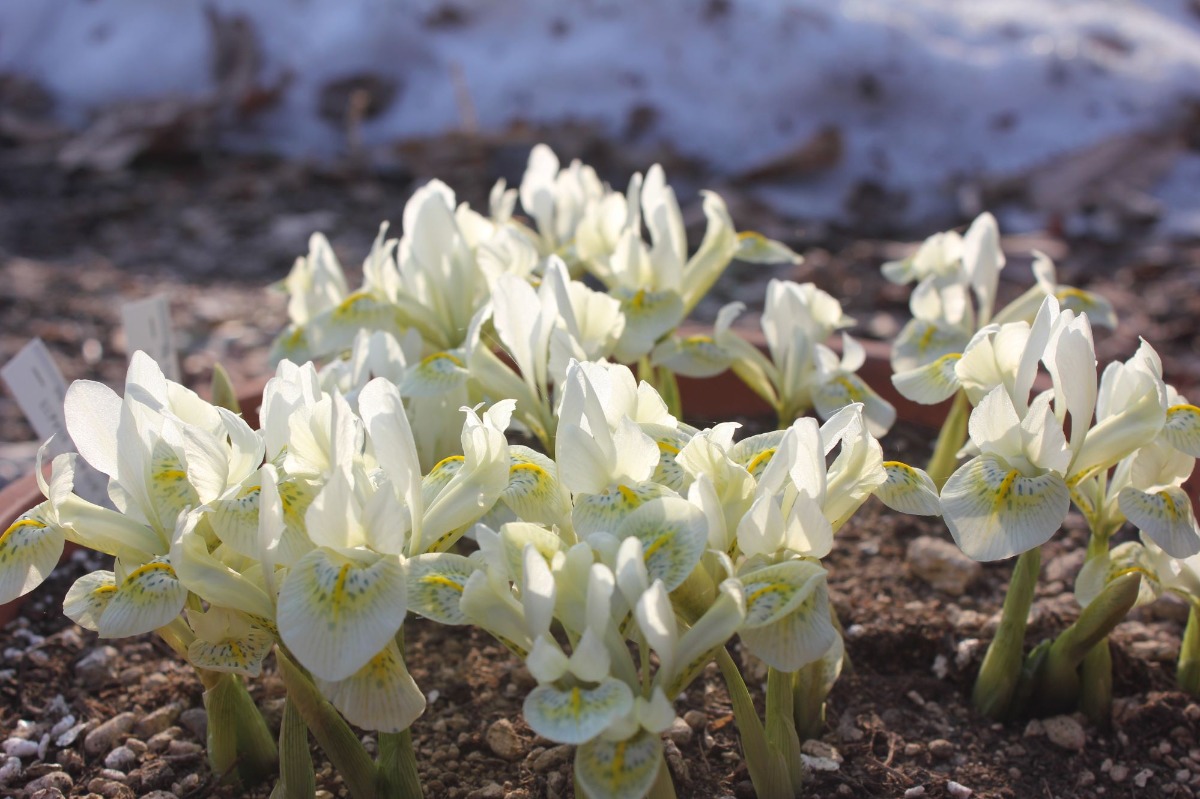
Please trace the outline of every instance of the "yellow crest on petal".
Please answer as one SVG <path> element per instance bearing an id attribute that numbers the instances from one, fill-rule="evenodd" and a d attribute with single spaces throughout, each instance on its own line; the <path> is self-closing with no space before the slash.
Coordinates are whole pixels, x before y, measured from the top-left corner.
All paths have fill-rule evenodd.
<path id="1" fill-rule="evenodd" d="M 747 628 L 759 627 L 778 620 L 798 607 L 817 587 L 826 576 L 825 570 L 817 563 L 806 560 L 791 560 L 752 571 L 740 577 L 744 591 L 746 606 L 746 617 L 742 627 Z"/>
<path id="2" fill-rule="evenodd" d="M 609 799 L 642 799 L 653 785 L 662 762 L 663 743 L 658 735 L 640 729 L 635 735 L 623 741 L 611 741 L 601 737 L 585 743 L 576 750 L 575 765 L 575 776 L 591 797 Z"/>
<path id="3" fill-rule="evenodd" d="M 1176 449 L 1192 457 L 1200 458 L 1200 408 L 1189 404 L 1178 404 L 1167 409 L 1163 434 L 1169 444 Z"/>
<path id="4" fill-rule="evenodd" d="M 523 712 L 529 727 L 540 735 L 557 742 L 577 745 L 587 742 L 601 733 L 615 720 L 629 714 L 634 704 L 632 691 L 624 682 L 610 677 L 591 687 L 576 684 L 566 689 L 547 684 L 535 688 L 525 699 Z"/>
<path id="5" fill-rule="evenodd" d="M 875 490 L 875 495 L 890 508 L 905 513 L 916 515 L 941 515 L 941 509 L 936 484 L 924 471 L 898 461 L 887 461 L 882 464 L 887 477 L 885 482 Z"/>
<path id="6" fill-rule="evenodd" d="M 151 500 L 165 527 L 173 527 L 175 519 L 185 508 L 194 507 L 199 503 L 198 493 L 190 482 L 184 465 L 174 450 L 165 441 L 159 441 L 154 448 L 151 464 L 151 473 L 148 487 Z"/>
<path id="7" fill-rule="evenodd" d="M 453 353 L 444 351 L 428 355 L 407 371 L 401 389 L 404 396 L 430 397 L 442 395 L 465 384 L 469 373 L 461 358 Z"/>
<path id="8" fill-rule="evenodd" d="M 425 697 L 407 670 L 397 644 L 391 642 L 375 655 L 360 669 L 348 678 L 334 682 L 317 679 L 318 687 L 349 722 L 364 729 L 390 733 L 400 732 L 408 728 L 422 713 L 426 704 Z"/>
<path id="9" fill-rule="evenodd" d="M 701 510 L 685 500 L 674 497 L 665 497 L 646 503 L 628 515 L 615 533 L 619 540 L 634 537 L 641 541 L 643 557 L 650 581 L 661 580 L 668 593 L 678 587 L 695 568 L 707 547 L 708 527 L 707 518 Z"/>
<path id="10" fill-rule="evenodd" d="M 181 613 L 188 594 L 170 563 L 166 559 L 157 558 L 132 570 L 120 584 L 98 620 L 98 631 L 101 637 L 126 637 L 146 633 L 168 624 Z"/>
<path id="11" fill-rule="evenodd" d="M 1070 502 L 1070 491 L 1062 476 L 1052 471 L 1026 476 L 996 455 L 987 454 L 973 458 L 951 475 L 941 493 L 943 515 L 956 542 L 968 556 L 981 561 L 997 560 L 1018 554 L 1041 544 L 1050 538 L 1066 517 Z"/>
<path id="12" fill-rule="evenodd" d="M 1123 488 L 1118 495 L 1119 507 L 1126 517 L 1172 557 L 1187 558 L 1200 552 L 1200 535 L 1190 498 L 1181 487 L 1171 486 L 1156 492 L 1146 492 L 1130 487 Z"/>
<path id="13" fill-rule="evenodd" d="M 409 609 L 418 614 L 447 625 L 460 625 L 468 622 L 459 605 L 466 582 L 477 567 L 470 559 L 451 553 L 427 553 L 409 559 L 405 562 Z"/>
<path id="14" fill-rule="evenodd" d="M 241 674 L 251 677 L 256 677 L 261 673 L 262 661 L 270 651 L 275 639 L 271 633 L 259 627 L 251 627 L 244 635 L 214 643 L 200 639 L 193 641 L 188 648 L 188 660 L 196 667 L 214 671 Z"/>
<path id="15" fill-rule="evenodd" d="M 572 512 L 572 522 L 575 530 L 583 538 L 597 532 L 615 532 L 625 517 L 649 500 L 666 496 L 672 496 L 673 492 L 665 486 L 652 482 L 644 482 L 631 485 L 622 484 L 609 487 L 597 494 L 583 494 L 575 496 L 575 505 Z"/>
<path id="16" fill-rule="evenodd" d="M 903 396 L 915 402 L 926 404 L 937 404 L 950 398 L 958 390 L 960 383 L 956 368 L 962 357 L 962 353 L 950 353 L 941 356 L 918 368 L 898 373 L 893 376 L 893 384 Z"/>
<path id="17" fill-rule="evenodd" d="M 44 503 L 21 516 L 0 535 L 0 603 L 5 603 L 22 596 L 41 584 L 56 566 L 63 550 L 65 539 L 62 529 L 49 523 L 49 519 L 44 512 L 48 503 Z"/>
<path id="18" fill-rule="evenodd" d="M 63 606 L 65 615 L 84 628 L 93 631 L 97 630 L 100 617 L 117 591 L 114 572 L 105 570 L 97 570 L 76 580 L 65 596 Z"/>
<path id="19" fill-rule="evenodd" d="M 288 571 L 278 597 L 277 624 L 281 638 L 302 664 L 318 677 L 333 681 L 345 679 L 361 668 L 392 639 L 400 627 L 406 610 L 407 598 L 403 567 L 397 558 L 382 557 L 369 565 L 351 560 L 323 547 L 310 552 Z"/>
<path id="20" fill-rule="evenodd" d="M 656 424 L 642 424 L 642 430 L 654 440 L 659 450 L 659 461 L 650 479 L 675 491 L 682 491 L 687 480 L 687 473 L 676 461 L 676 457 L 692 436 L 679 428 Z"/>
<path id="21" fill-rule="evenodd" d="M 728 456 L 733 462 L 744 468 L 757 480 L 770 462 L 783 438 L 786 431 L 772 431 L 742 440 L 729 449 Z"/>
<path id="22" fill-rule="evenodd" d="M 514 445 L 509 447 L 510 460 L 509 483 L 501 495 L 501 499 L 519 519 L 530 522 L 562 525 L 570 513 L 570 498 L 558 478 L 557 467 L 551 459 L 527 447 Z"/>

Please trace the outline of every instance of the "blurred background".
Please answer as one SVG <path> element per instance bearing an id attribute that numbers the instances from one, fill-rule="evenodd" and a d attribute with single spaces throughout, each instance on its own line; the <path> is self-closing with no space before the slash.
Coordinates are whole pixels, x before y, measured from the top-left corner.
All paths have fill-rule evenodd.
<path id="1" fill-rule="evenodd" d="M 219 359 L 239 381 L 266 373 L 268 343 L 284 324 L 284 298 L 266 287 L 284 276 L 314 230 L 325 231 L 352 275 L 383 219 L 398 224 L 403 204 L 415 186 L 439 176 L 476 207 L 498 177 L 518 184 L 531 145 L 545 140 L 564 160 L 581 157 L 618 189 L 655 161 L 664 164 L 696 241 L 704 231 L 697 191 L 714 188 L 726 198 L 736 225 L 782 239 L 808 258 L 798 267 L 734 266 L 699 313 L 706 319 L 731 298 L 759 305 L 768 278 L 810 280 L 842 299 L 863 337 L 889 339 L 907 317 L 907 290 L 882 281 L 877 268 L 934 231 L 961 225 L 985 208 L 999 217 L 1009 258 L 1004 290 L 1013 296 L 1032 282 L 1027 265 L 1035 248 L 1057 260 L 1060 280 L 1100 291 L 1116 303 L 1123 326 L 1099 342 L 1100 359 L 1129 356 L 1143 335 L 1163 353 L 1168 378 L 1189 387 L 1200 381 L 1196 318 L 1200 307 L 1200 7 L 1198 0 L 907 0 L 656 0 L 649 2 L 517 0 L 258 0 L 160 3 L 153 0 L 5 0 L 0 5 L 0 364 L 35 335 L 47 341 L 66 377 L 122 381 L 126 354 L 119 323 L 121 303 L 163 292 L 170 298 L 185 380 L 201 386 Z M 28 467 L 33 437 L 8 393 L 0 396 L 0 482 Z"/>

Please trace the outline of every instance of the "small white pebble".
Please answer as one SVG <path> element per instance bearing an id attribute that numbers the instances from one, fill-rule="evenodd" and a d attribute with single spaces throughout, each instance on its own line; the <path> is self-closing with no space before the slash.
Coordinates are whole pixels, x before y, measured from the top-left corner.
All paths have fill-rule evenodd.
<path id="1" fill-rule="evenodd" d="M 908 789 L 904 792 L 904 799 L 914 799 L 925 795 L 926 791 L 925 787 L 922 784 Z"/>
<path id="2" fill-rule="evenodd" d="M 429 692 L 427 696 L 427 700 L 428 704 L 432 704 L 436 702 L 440 696 L 440 690 L 434 689 Z"/>
<path id="3" fill-rule="evenodd" d="M 956 799 L 966 799 L 972 795 L 973 791 L 965 786 L 954 781 L 948 781 L 946 787 L 948 793 Z"/>
<path id="4" fill-rule="evenodd" d="M 976 638 L 968 638 L 961 641 L 956 645 L 955 664 L 959 669 L 963 669 L 970 664 L 980 646 L 980 640 Z"/>
<path id="5" fill-rule="evenodd" d="M 1151 777 L 1153 777 L 1154 773 L 1151 769 L 1142 769 L 1133 777 L 1134 784 L 1139 788 L 1145 788 Z"/>
<path id="6" fill-rule="evenodd" d="M 20 760 L 15 757 L 8 757 L 0 767 L 0 786 L 16 780 L 22 775 L 22 765 Z"/>
<path id="7" fill-rule="evenodd" d="M 856 639 L 861 637 L 866 633 L 866 628 L 861 624 L 856 623 L 849 626 L 846 630 L 846 636 L 851 639 Z"/>
<path id="8" fill-rule="evenodd" d="M 66 715 L 55 724 L 51 729 L 49 734 L 55 738 L 60 736 L 76 723 L 76 719 L 74 715 Z"/>
<path id="9" fill-rule="evenodd" d="M 89 722 L 84 721 L 75 724 L 57 737 L 54 744 L 59 748 L 65 748 L 71 746 L 77 738 L 81 732 L 89 728 Z"/>
<path id="10" fill-rule="evenodd" d="M 938 679 L 946 679 L 949 672 L 949 662 L 945 655 L 939 654 L 935 658 L 932 668 L 932 671 Z"/>
<path id="11" fill-rule="evenodd" d="M 51 738 L 49 733 L 45 733 L 42 737 L 38 744 L 38 756 L 39 760 L 46 761 Z"/>
<path id="12" fill-rule="evenodd" d="M 5 754 L 11 757 L 26 758 L 36 755 L 38 751 L 38 742 L 16 737 L 12 737 L 4 741 L 3 748 Z"/>

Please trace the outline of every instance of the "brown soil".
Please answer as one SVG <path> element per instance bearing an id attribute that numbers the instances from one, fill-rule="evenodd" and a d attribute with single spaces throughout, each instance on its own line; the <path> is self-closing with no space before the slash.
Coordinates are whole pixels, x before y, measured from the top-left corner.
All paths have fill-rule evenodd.
<path id="1" fill-rule="evenodd" d="M 44 337 L 70 379 L 88 377 L 119 384 L 124 372 L 124 345 L 118 329 L 119 302 L 166 290 L 171 298 L 186 379 L 201 386 L 217 358 L 238 378 L 260 376 L 266 368 L 265 348 L 284 320 L 283 298 L 268 296 L 262 286 L 283 276 L 313 228 L 325 228 L 348 267 L 359 263 L 381 218 L 396 220 L 417 173 L 365 176 L 250 159 L 148 164 L 115 176 L 63 175 L 27 149 L 0 149 L 0 359 L 7 360 L 31 335 Z M 1088 743 L 1081 753 L 1058 748 L 1034 724 L 993 724 L 970 711 L 968 694 L 1010 573 L 1009 564 L 987 565 L 980 580 L 962 597 L 944 596 L 910 574 L 904 564 L 906 545 L 919 534 L 945 535 L 942 525 L 897 518 L 872 502 L 841 533 L 827 564 L 851 662 L 831 697 L 825 739 L 844 759 L 837 771 L 814 773 L 806 792 L 812 797 L 952 797 L 951 780 L 984 797 L 1191 797 L 1200 792 L 1200 705 L 1171 689 L 1182 626 L 1177 607 L 1166 602 L 1135 613 L 1113 636 L 1117 703 L 1110 730 L 1085 725 Z M 531 682 L 523 669 L 485 635 L 410 620 L 407 632 L 409 668 L 432 701 L 414 731 L 427 797 L 566 797 L 572 795 L 568 752 L 536 738 L 521 722 L 520 703 Z M 164 706 L 200 707 L 200 685 L 166 648 L 149 637 L 116 643 L 115 679 L 97 691 L 83 688 L 74 664 L 102 643 L 61 617 L 61 597 L 84 566 L 77 558 L 35 593 L 23 616 L 0 632 L 0 741 L 19 730 L 18 721 L 56 720 L 58 694 L 78 720 L 98 723 L 128 709 L 140 717 Z M 1028 284 L 1027 253 L 1035 245 L 1060 261 L 1060 277 L 1107 293 L 1122 316 L 1122 331 L 1100 340 L 1100 360 L 1129 356 L 1141 334 L 1160 348 L 1169 379 L 1194 386 L 1198 381 L 1196 248 L 1139 241 L 1117 248 L 1041 237 L 1006 241 L 1012 256 L 1003 291 L 1012 296 Z M 773 276 L 815 281 L 843 300 L 865 335 L 891 336 L 906 316 L 905 293 L 878 278 L 878 263 L 905 249 L 892 241 L 851 242 L 846 233 L 803 230 L 739 199 L 729 196 L 735 219 L 786 240 L 810 258 L 798 269 L 744 269 L 718 286 L 716 299 L 700 309 L 710 317 L 724 300 L 760 298 L 765 278 Z M 182 797 L 267 796 L 220 787 L 191 743 L 203 743 L 181 725 L 130 770 L 124 787 L 101 774 L 104 759 L 83 754 L 83 733 L 71 745 L 55 748 L 0 793 L 24 799 L 28 782 L 60 768 L 72 777 L 69 795 L 143 796 L 158 788 Z M 670 758 L 680 797 L 753 797 L 741 758 L 728 699 L 718 673 L 710 670 L 675 707 L 699 725 L 689 739 L 682 733 Z M 1070 590 L 1083 542 L 1081 523 L 1075 518 L 1048 548 L 1030 642 L 1062 630 L 1076 613 Z M 23 469 L 32 436 L 10 399 L 0 396 L 0 460 Z M 517 759 L 497 758 L 485 734 L 498 719 L 510 720 L 522 741 Z M 890 454 L 919 463 L 930 443 L 912 432 L 884 440 Z M 269 670 L 251 689 L 272 718 L 280 714 L 281 685 Z M 464 198 L 480 203 L 493 176 L 471 183 L 465 170 L 451 179 Z M 334 795 L 344 795 L 337 777 L 324 765 L 319 784 Z M 522 160 L 509 158 L 497 171 L 518 177 Z M 685 215 L 694 224 L 696 208 L 685 203 Z"/>
<path id="2" fill-rule="evenodd" d="M 1173 605 L 1154 606 L 1121 625 L 1113 636 L 1117 702 L 1110 730 L 1086 725 L 1087 745 L 1081 753 L 1060 748 L 1028 722 L 992 723 L 973 713 L 968 693 L 984 647 L 969 642 L 988 638 L 1010 568 L 1003 565 L 986 567 L 982 579 L 962 598 L 938 593 L 903 569 L 907 541 L 920 534 L 937 534 L 937 527 L 899 518 L 872 501 L 840 534 L 828 562 L 835 605 L 847 633 L 849 665 L 831 695 L 825 740 L 844 758 L 838 771 L 814 773 L 806 791 L 812 797 L 895 797 L 923 785 L 926 797 L 948 797 L 950 780 L 972 789 L 975 797 L 1194 797 L 1200 785 L 1200 704 L 1171 688 L 1181 626 Z M 413 729 L 427 797 L 571 797 L 570 752 L 532 734 L 521 720 L 520 703 L 533 683 L 524 668 L 486 635 L 467 628 L 445 628 L 410 617 L 406 631 L 407 659 L 415 679 L 432 701 Z M 112 679 L 100 690 L 85 689 L 74 667 L 84 654 L 104 643 L 61 617 L 61 596 L 85 566 L 78 556 L 32 596 L 23 617 L 0 632 L 7 673 L 0 674 L 0 734 L 15 731 L 18 720 L 50 720 L 55 696 L 61 694 L 76 719 L 98 723 L 127 710 L 140 717 L 174 703 L 178 709 L 201 707 L 201 687 L 189 670 L 151 635 L 118 643 Z M 731 707 L 718 671 L 711 667 L 675 705 L 679 716 L 699 710 L 704 725 L 672 747 L 670 762 L 681 798 L 753 797 L 740 752 Z M 267 796 L 267 790 L 245 793 L 217 785 L 198 750 L 153 752 L 168 743 L 161 738 L 126 777 L 133 796 L 152 788 L 173 790 L 178 797 Z M 1075 519 L 1065 534 L 1048 546 L 1030 641 L 1052 634 L 1070 622 L 1075 611 L 1068 588 L 1084 533 Z M 83 732 L 70 747 L 50 748 L 46 763 L 56 763 L 73 778 L 72 796 L 85 796 L 106 786 L 103 758 L 83 755 Z M 271 668 L 250 687 L 274 725 L 281 714 L 282 686 Z M 514 760 L 498 758 L 487 741 L 488 728 L 501 718 L 511 721 L 521 742 Z M 337 776 L 325 765 L 318 784 L 336 796 L 346 795 Z M 188 743 L 198 739 L 176 726 L 165 737 Z M 27 781 L 54 767 L 42 764 L 26 772 Z M 46 640 L 31 647 L 29 632 Z"/>

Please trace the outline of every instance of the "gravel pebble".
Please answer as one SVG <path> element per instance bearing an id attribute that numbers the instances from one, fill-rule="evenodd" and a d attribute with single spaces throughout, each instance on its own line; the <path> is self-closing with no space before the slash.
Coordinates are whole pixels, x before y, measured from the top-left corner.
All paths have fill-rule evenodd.
<path id="1" fill-rule="evenodd" d="M 1108 770 L 1109 778 L 1115 783 L 1121 783 L 1128 778 L 1129 772 L 1129 767 L 1119 764 L 1115 764 Z"/>
<path id="2" fill-rule="evenodd" d="M 187 730 L 199 741 L 205 741 L 207 736 L 207 726 L 208 722 L 206 710 L 203 708 L 189 708 L 180 714 L 178 720 L 180 725 Z"/>
<path id="3" fill-rule="evenodd" d="M 174 772 L 170 764 L 163 760 L 151 760 L 143 765 L 139 770 L 130 773 L 131 784 L 136 774 L 138 783 L 143 791 L 162 789 L 170 786 L 175 777 Z"/>
<path id="4" fill-rule="evenodd" d="M 103 723 L 88 733 L 84 741 L 84 751 L 88 754 L 93 756 L 108 752 L 116 745 L 118 740 L 129 733 L 136 721 L 136 715 L 131 712 L 124 712 Z"/>
<path id="5" fill-rule="evenodd" d="M 73 780 L 67 773 L 60 771 L 54 771 L 37 778 L 28 783 L 25 788 L 28 793 L 35 793 L 41 789 L 52 788 L 64 792 L 70 791 L 74 784 Z"/>
<path id="6" fill-rule="evenodd" d="M 111 769 L 122 772 L 127 772 L 136 765 L 138 761 L 138 755 L 127 746 L 120 746 L 115 748 L 105 757 L 104 762 L 105 767 Z"/>
<path id="7" fill-rule="evenodd" d="M 11 737 L 4 741 L 2 746 L 4 753 L 10 757 L 25 758 L 36 756 L 39 748 L 38 742 L 21 738 Z"/>
<path id="8" fill-rule="evenodd" d="M 94 726 L 94 722 L 90 721 L 83 721 L 73 725 L 57 737 L 55 741 L 55 745 L 60 748 L 65 748 L 71 746 L 75 741 L 79 735 Z"/>
<path id="9" fill-rule="evenodd" d="M 683 717 L 684 721 L 694 730 L 700 730 L 704 728 L 707 722 L 707 716 L 703 711 L 697 710 L 688 710 Z"/>
<path id="10" fill-rule="evenodd" d="M 1153 770 L 1147 768 L 1139 771 L 1133 778 L 1134 784 L 1139 788 L 1145 788 L 1149 780 L 1153 777 L 1154 773 Z"/>
<path id="11" fill-rule="evenodd" d="M 498 783 L 493 781 L 482 787 L 469 793 L 466 799 L 504 799 L 505 795 L 505 789 Z"/>
<path id="12" fill-rule="evenodd" d="M 176 703 L 171 703 L 153 711 L 138 721 L 134 727 L 134 733 L 140 737 L 149 738 L 164 731 L 173 725 L 180 715 L 182 708 Z"/>
<path id="13" fill-rule="evenodd" d="M 53 787 L 47 787 L 35 791 L 30 795 L 30 799 L 65 799 L 65 796 L 61 790 Z"/>
<path id="14" fill-rule="evenodd" d="M 1086 735 L 1081 723 L 1069 716 L 1061 715 L 1045 719 L 1041 722 L 1046 735 L 1052 743 L 1061 748 L 1072 751 L 1082 751 L 1086 743 Z"/>
<path id="15" fill-rule="evenodd" d="M 946 540 L 929 536 L 921 536 L 910 542 L 907 551 L 908 565 L 913 574 L 936 589 L 952 596 L 961 596 L 982 573 L 982 565 L 966 556 L 957 546 Z"/>
<path id="16" fill-rule="evenodd" d="M 574 754 L 574 747 L 570 745 L 559 745 L 547 749 L 536 757 L 531 765 L 533 772 L 541 773 L 555 769 L 569 761 Z"/>
<path id="17" fill-rule="evenodd" d="M 200 744 L 190 741 L 174 740 L 170 742 L 167 751 L 167 755 L 183 757 L 199 755 L 203 750 Z"/>
<path id="18" fill-rule="evenodd" d="M 952 780 L 947 782 L 946 787 L 947 793 L 955 799 L 966 799 L 972 795 L 973 791 L 969 788 Z"/>
<path id="19" fill-rule="evenodd" d="M 694 729 L 683 719 L 678 717 L 673 720 L 670 728 L 666 732 L 667 737 L 679 746 L 684 746 L 690 743 L 694 735 Z"/>
<path id="20" fill-rule="evenodd" d="M 130 787 L 118 781 L 100 778 L 89 780 L 87 787 L 90 792 L 98 794 L 106 799 L 136 799 L 136 794 Z"/>
<path id="21" fill-rule="evenodd" d="M 76 663 L 75 670 L 76 677 L 80 680 L 84 687 L 93 690 L 103 687 L 116 679 L 116 665 L 119 654 L 117 649 L 108 645 L 92 648 L 87 654 Z"/>
<path id="22" fill-rule="evenodd" d="M 935 739 L 929 742 L 928 747 L 931 754 L 936 758 L 943 760 L 949 759 L 955 754 L 956 748 L 953 743 L 945 739 Z"/>
<path id="23" fill-rule="evenodd" d="M 525 751 L 525 742 L 517 733 L 512 723 L 507 719 L 499 719 L 488 727 L 486 734 L 486 742 L 493 753 L 506 760 L 515 760 L 520 758 Z"/>
<path id="24" fill-rule="evenodd" d="M 76 719 L 74 715 L 68 714 L 62 718 L 52 726 L 49 732 L 50 736 L 56 739 L 60 737 L 76 723 Z"/>
<path id="25" fill-rule="evenodd" d="M 23 772 L 21 761 L 15 757 L 8 757 L 0 767 L 0 785 L 5 785 L 19 778 Z"/>
<path id="26" fill-rule="evenodd" d="M 149 738 L 146 744 L 149 751 L 158 753 L 165 752 L 169 747 L 172 741 L 176 740 L 182 732 L 182 729 L 178 727 L 169 727 L 169 728 Z"/>

